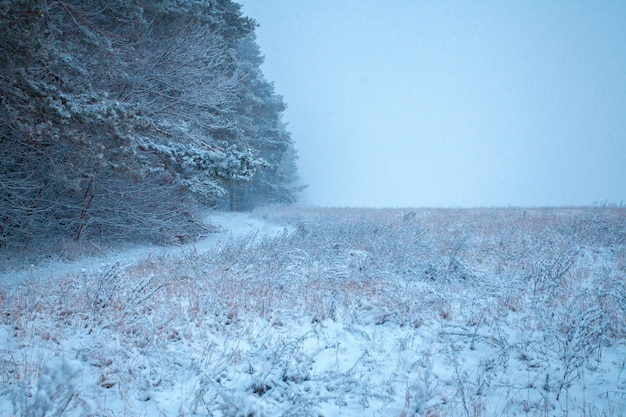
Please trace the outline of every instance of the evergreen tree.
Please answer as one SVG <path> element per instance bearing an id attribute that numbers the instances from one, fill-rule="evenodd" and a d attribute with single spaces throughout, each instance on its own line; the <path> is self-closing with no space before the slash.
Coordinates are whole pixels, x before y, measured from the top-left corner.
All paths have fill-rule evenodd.
<path id="1" fill-rule="evenodd" d="M 291 203 L 296 201 L 297 193 L 303 189 L 298 183 L 297 170 L 292 169 L 297 158 L 292 139 L 280 117 L 287 107 L 282 97 L 276 94 L 272 83 L 268 82 L 260 69 L 264 59 L 259 50 L 254 33 L 249 33 L 239 44 L 237 50 L 241 70 L 244 75 L 236 114 L 241 134 L 239 141 L 252 145 L 266 163 L 251 181 L 230 190 L 236 194 L 236 208 L 246 209 L 256 205 L 271 203 Z"/>
<path id="2" fill-rule="evenodd" d="M 262 60 L 254 39 L 255 22 L 242 14 L 240 5 L 229 0 L 66 0 L 62 1 L 4 0 L 0 3 L 0 30 L 4 37 L 0 49 L 0 246 L 23 245 L 53 235 L 76 239 L 99 236 L 111 238 L 138 237 L 161 240 L 200 231 L 192 215 L 196 203 L 215 204 L 225 197 L 234 200 L 234 190 L 249 184 L 244 203 L 280 200 L 270 194 L 262 199 L 259 195 L 275 186 L 281 195 L 295 194 L 296 188 L 283 187 L 297 178 L 294 170 L 278 175 L 278 166 L 291 156 L 295 160 L 292 141 L 279 119 L 285 105 L 259 70 Z"/>

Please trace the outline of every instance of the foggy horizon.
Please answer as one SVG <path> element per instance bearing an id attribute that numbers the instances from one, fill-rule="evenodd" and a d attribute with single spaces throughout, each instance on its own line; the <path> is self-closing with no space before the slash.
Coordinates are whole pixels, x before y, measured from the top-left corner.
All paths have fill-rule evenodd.
<path id="1" fill-rule="evenodd" d="M 607 3 L 528 2 L 434 3 L 401 0 L 384 3 L 369 1 L 332 1 L 242 0 L 243 12 L 258 22 L 257 41 L 265 58 L 263 72 L 289 106 L 283 118 L 296 143 L 301 181 L 308 186 L 300 198 L 302 205 L 348 207 L 559 207 L 622 204 L 626 198 L 626 25 L 626 3 Z"/>

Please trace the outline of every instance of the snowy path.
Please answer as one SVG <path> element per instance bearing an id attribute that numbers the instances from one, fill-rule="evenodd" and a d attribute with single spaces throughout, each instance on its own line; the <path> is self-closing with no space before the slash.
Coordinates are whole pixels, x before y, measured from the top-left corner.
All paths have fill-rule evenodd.
<path id="1" fill-rule="evenodd" d="M 203 252 L 224 243 L 233 238 L 245 236 L 251 233 L 257 233 L 261 235 L 273 235 L 284 231 L 285 226 L 273 224 L 256 217 L 252 213 L 229 212 L 211 212 L 207 215 L 209 224 L 218 226 L 219 231 L 211 234 L 193 243 L 182 245 L 163 246 L 157 245 L 135 245 L 119 251 L 105 252 L 100 256 L 78 259 L 73 261 L 57 260 L 46 262 L 40 265 L 33 265 L 24 269 L 9 271 L 0 271 L 0 283 L 11 288 L 31 278 L 41 279 L 56 278 L 72 274 L 93 274 L 105 266 L 119 263 L 123 266 L 134 263 L 138 260 L 150 256 L 174 255 L 194 250 Z"/>

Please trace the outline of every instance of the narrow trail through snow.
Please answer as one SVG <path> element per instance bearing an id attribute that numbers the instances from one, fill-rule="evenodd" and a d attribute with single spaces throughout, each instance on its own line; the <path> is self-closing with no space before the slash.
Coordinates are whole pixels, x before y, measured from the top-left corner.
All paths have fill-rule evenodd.
<path id="1" fill-rule="evenodd" d="M 94 273 L 107 266 L 119 263 L 123 266 L 129 265 L 149 256 L 175 255 L 193 250 L 203 252 L 222 244 L 234 238 L 242 237 L 252 233 L 257 233 L 261 235 L 274 235 L 284 231 L 286 226 L 273 224 L 255 216 L 251 213 L 227 212 L 211 212 L 207 214 L 207 223 L 217 226 L 218 230 L 195 242 L 189 244 L 165 246 L 155 245 L 132 245 L 116 251 L 103 252 L 100 256 L 92 256 L 71 261 L 65 260 L 53 260 L 11 271 L 0 271 L 0 285 L 11 288 L 33 279 L 42 280 L 61 277 L 71 274 L 89 274 Z"/>

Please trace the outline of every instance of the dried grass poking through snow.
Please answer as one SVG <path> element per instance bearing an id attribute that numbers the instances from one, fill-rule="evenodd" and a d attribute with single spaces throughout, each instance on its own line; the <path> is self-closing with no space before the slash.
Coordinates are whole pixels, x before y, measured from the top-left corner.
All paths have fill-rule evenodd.
<path id="1" fill-rule="evenodd" d="M 151 257 L 126 266 L 109 265 L 96 274 L 33 279 L 14 290 L 0 291 L 0 414 L 22 416 L 145 416 L 288 416 L 382 415 L 401 416 L 618 416 L 626 414 L 626 210 L 617 208 L 546 210 L 441 210 L 271 209 L 257 215 L 292 226 L 292 232 L 273 237 L 251 234 L 204 253 L 189 252 L 179 257 Z"/>

